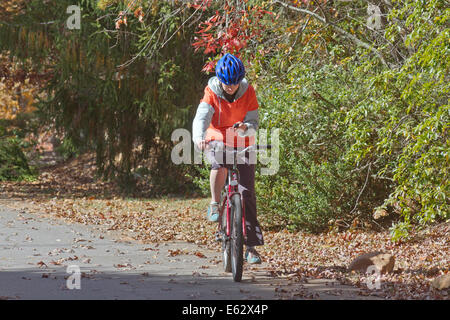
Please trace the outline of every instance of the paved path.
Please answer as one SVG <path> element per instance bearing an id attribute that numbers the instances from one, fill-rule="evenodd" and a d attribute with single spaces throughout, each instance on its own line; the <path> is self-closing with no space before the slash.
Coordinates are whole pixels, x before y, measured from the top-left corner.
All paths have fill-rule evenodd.
<path id="1" fill-rule="evenodd" d="M 63 221 L 0 207 L 0 299 L 181 299 L 221 300 L 236 299 L 281 299 L 288 291 L 290 298 L 297 292 L 296 298 L 304 298 L 307 293 L 319 299 L 357 299 L 366 298 L 357 295 L 358 288 L 341 286 L 331 281 L 319 280 L 301 284 L 283 279 L 271 277 L 265 265 L 245 270 L 242 283 L 234 283 L 229 274 L 223 272 L 220 253 L 203 248 L 191 243 L 171 242 L 147 245 L 133 241 L 120 240 L 120 233 L 100 227 L 75 224 L 67 224 Z"/>

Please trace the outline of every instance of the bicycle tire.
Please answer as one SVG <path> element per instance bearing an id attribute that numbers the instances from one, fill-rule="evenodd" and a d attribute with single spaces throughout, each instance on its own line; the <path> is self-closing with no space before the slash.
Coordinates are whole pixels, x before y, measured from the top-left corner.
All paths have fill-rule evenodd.
<path id="1" fill-rule="evenodd" d="M 243 247 L 244 243 L 242 218 L 242 206 L 240 194 L 234 194 L 231 198 L 231 206 L 232 210 L 231 215 L 232 219 L 231 224 L 231 266 L 233 277 L 234 282 L 240 282 L 242 278 L 243 270 Z"/>
<path id="2" fill-rule="evenodd" d="M 226 201 L 221 210 L 221 230 L 223 238 L 222 239 L 222 255 L 224 271 L 226 272 L 230 272 L 232 271 L 231 264 L 231 246 L 230 241 L 226 239 L 226 229 L 227 223 L 226 212 L 227 208 L 226 203 Z M 224 203 L 222 199 L 221 201 L 222 205 Z"/>

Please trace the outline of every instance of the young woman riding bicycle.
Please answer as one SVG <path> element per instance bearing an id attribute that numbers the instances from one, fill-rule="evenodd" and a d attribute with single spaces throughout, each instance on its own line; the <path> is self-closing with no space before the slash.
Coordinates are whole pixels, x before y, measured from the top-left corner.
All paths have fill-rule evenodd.
<path id="1" fill-rule="evenodd" d="M 199 105 L 193 123 L 193 141 L 200 150 L 205 150 L 209 141 L 222 141 L 227 147 L 245 147 L 254 144 L 254 136 L 259 125 L 258 110 L 258 104 L 254 88 L 245 80 L 245 69 L 241 60 L 230 54 L 225 54 L 218 62 L 216 66 L 216 76 L 209 79 L 208 84 L 204 92 L 204 96 Z M 250 161 L 247 153 L 244 164 L 238 164 L 240 180 L 239 190 L 243 196 L 245 212 L 246 244 L 247 249 L 245 256 L 247 262 L 252 264 L 261 263 L 261 259 L 254 246 L 264 245 L 262 232 L 257 218 L 256 201 L 254 186 L 255 170 L 255 163 Z M 227 164 L 224 151 L 206 150 L 206 156 L 211 164 L 210 182 L 211 194 L 211 202 L 208 208 L 207 217 L 209 221 L 215 222 L 219 221 L 219 204 L 221 191 L 224 186 L 227 175 Z"/>

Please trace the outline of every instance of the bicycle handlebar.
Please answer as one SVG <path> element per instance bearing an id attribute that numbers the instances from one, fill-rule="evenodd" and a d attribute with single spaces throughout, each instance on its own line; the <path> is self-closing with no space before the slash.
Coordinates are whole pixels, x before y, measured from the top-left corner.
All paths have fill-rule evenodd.
<path id="1" fill-rule="evenodd" d="M 243 153 L 249 151 L 253 151 L 270 150 L 272 147 L 272 145 L 251 145 L 241 150 L 231 149 L 226 149 L 227 146 L 221 141 L 220 141 L 213 140 L 206 143 L 208 148 L 208 146 L 212 146 L 208 149 L 213 149 L 215 151 L 220 151 L 224 150 L 229 152 L 238 153 Z M 233 147 L 228 147 L 231 148 Z"/>

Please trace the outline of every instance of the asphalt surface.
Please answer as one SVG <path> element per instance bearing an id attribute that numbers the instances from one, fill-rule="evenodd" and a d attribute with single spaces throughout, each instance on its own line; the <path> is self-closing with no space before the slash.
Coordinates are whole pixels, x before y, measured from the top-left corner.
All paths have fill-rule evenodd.
<path id="1" fill-rule="evenodd" d="M 272 277 L 264 263 L 254 268 L 246 268 L 242 282 L 238 283 L 233 282 L 231 274 L 223 272 L 220 253 L 199 246 L 192 243 L 178 242 L 168 242 L 156 244 L 145 244 L 130 240 L 124 240 L 120 232 L 108 230 L 103 227 L 74 224 L 68 224 L 64 221 L 10 209 L 0 206 L 0 300 L 33 299 L 71 300 L 76 299 L 126 300 L 131 299 L 178 300 L 280 299 L 288 291 L 293 298 L 295 292 L 302 292 L 297 297 L 305 297 L 305 290 L 315 299 L 368 299 L 357 295 L 358 288 L 343 286 L 329 280 L 312 280 L 302 284 L 283 279 Z"/>

